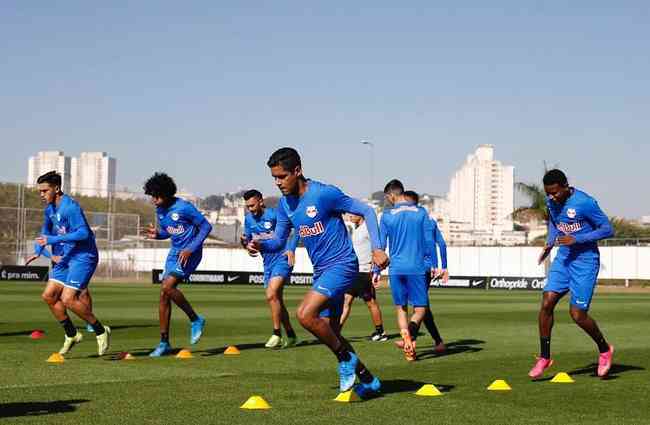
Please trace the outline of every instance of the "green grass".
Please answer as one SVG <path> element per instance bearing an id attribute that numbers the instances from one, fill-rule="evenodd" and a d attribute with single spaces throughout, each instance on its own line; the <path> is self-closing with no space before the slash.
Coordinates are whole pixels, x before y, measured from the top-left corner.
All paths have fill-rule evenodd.
<path id="1" fill-rule="evenodd" d="M 114 361 L 112 355 L 97 359 L 92 334 L 68 355 L 64 364 L 54 365 L 44 362 L 49 354 L 60 349 L 62 331 L 40 299 L 41 285 L 20 283 L 2 283 L 0 293 L 0 422 L 22 423 L 165 424 L 270 424 L 353 423 L 454 424 L 650 424 L 650 378 L 650 333 L 648 329 L 650 294 L 596 294 L 592 312 L 617 350 L 612 377 L 605 381 L 592 376 L 596 354 L 594 344 L 570 321 L 565 300 L 559 305 L 552 345 L 555 361 L 552 372 L 567 371 L 577 380 L 574 384 L 553 384 L 547 381 L 531 382 L 526 375 L 538 349 L 536 317 L 540 294 L 527 292 L 431 290 L 432 305 L 440 330 L 452 347 L 451 354 L 435 358 L 429 350 L 429 336 L 419 338 L 422 360 L 408 365 L 391 342 L 371 343 L 362 338 L 372 331 L 366 307 L 357 302 L 345 332 L 370 369 L 384 381 L 385 394 L 379 398 L 356 404 L 335 403 L 337 379 L 334 358 L 324 346 L 313 344 L 313 338 L 301 330 L 298 335 L 310 344 L 287 350 L 270 351 L 261 347 L 271 332 L 267 310 L 260 287 L 184 287 L 187 297 L 208 320 L 206 335 L 194 349 L 193 360 L 151 359 L 145 356 L 157 342 L 157 288 L 151 285 L 92 284 L 96 312 L 102 321 L 114 328 L 111 352 L 129 351 L 137 356 L 136 361 Z M 188 321 L 177 308 L 173 311 L 172 342 L 177 348 L 188 345 Z M 244 411 L 238 407 L 253 394 L 261 395 L 274 407 L 267 411 Z M 387 290 L 381 290 L 380 299 L 388 332 L 396 333 L 395 319 Z M 417 397 L 412 394 L 424 383 L 433 383 L 446 391 L 442 397 Z M 507 393 L 492 393 L 485 389 L 495 379 L 506 379 L 514 389 Z M 285 296 L 293 312 L 306 288 L 287 288 Z M 231 343 L 243 349 L 239 357 L 225 357 L 220 352 Z M 30 340 L 29 331 L 38 328 L 46 330 L 46 339 Z"/>

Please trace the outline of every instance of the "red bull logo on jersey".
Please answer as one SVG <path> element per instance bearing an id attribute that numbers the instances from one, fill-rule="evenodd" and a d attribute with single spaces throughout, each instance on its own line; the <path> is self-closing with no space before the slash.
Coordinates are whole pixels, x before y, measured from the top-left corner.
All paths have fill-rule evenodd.
<path id="1" fill-rule="evenodd" d="M 181 234 L 185 232 L 184 226 L 181 224 L 176 227 L 171 226 L 167 226 L 166 229 L 167 232 L 172 235 L 177 235 Z"/>
<path id="2" fill-rule="evenodd" d="M 299 229 L 299 234 L 301 238 L 311 237 L 312 236 L 316 236 L 320 234 L 323 234 L 325 230 L 323 225 L 321 221 L 318 221 L 311 227 L 303 225 Z"/>
<path id="3" fill-rule="evenodd" d="M 575 223 L 560 223 L 557 225 L 557 229 L 566 234 L 573 233 L 580 231 L 582 229 L 582 225 L 580 221 Z"/>

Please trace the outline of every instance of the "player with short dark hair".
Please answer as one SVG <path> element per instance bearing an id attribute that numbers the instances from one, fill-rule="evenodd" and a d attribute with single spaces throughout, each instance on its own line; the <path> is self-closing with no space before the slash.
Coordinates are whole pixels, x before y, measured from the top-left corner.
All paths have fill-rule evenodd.
<path id="1" fill-rule="evenodd" d="M 293 236 L 283 251 L 262 253 L 264 268 L 264 286 L 266 293 L 266 298 L 270 308 L 273 327 L 273 333 L 264 346 L 268 348 L 286 348 L 296 345 L 297 337 L 291 325 L 289 317 L 283 298 L 284 285 L 289 281 L 295 261 L 294 253 L 299 239 Z M 265 206 L 263 195 L 260 191 L 252 189 L 245 192 L 243 196 L 248 213 L 244 217 L 244 233 L 240 241 L 245 248 L 252 239 L 267 239 L 274 235 L 277 222 L 277 213 L 275 209 Z M 283 340 L 280 326 L 284 327 L 287 337 Z"/>
<path id="2" fill-rule="evenodd" d="M 304 178 L 300 156 L 294 148 L 282 148 L 273 153 L 267 163 L 277 186 L 283 194 L 278 204 L 276 232 L 274 238 L 263 240 L 253 240 L 248 245 L 249 252 L 275 252 L 285 248 L 291 227 L 300 235 L 314 268 L 314 283 L 299 307 L 297 315 L 300 323 L 330 349 L 337 358 L 341 392 L 353 388 L 357 375 L 361 383 L 354 387 L 357 394 L 365 398 L 380 391 L 381 382 L 370 373 L 341 334 L 339 321 L 344 295 L 353 285 L 358 272 L 358 262 L 341 215 L 347 212 L 364 216 L 371 238 L 373 250 L 373 263 L 381 269 L 387 265 L 388 259 L 380 243 L 377 221 L 374 211 L 368 206 L 346 195 L 337 187 Z"/>
<path id="3" fill-rule="evenodd" d="M 169 332 L 172 302 L 184 311 L 190 320 L 191 344 L 197 344 L 201 337 L 206 323 L 204 318 L 196 313 L 181 291 L 177 288 L 178 284 L 187 279 L 196 269 L 201 261 L 203 243 L 213 228 L 193 204 L 175 196 L 177 188 L 173 179 L 166 174 L 157 172 L 144 183 L 144 192 L 151 197 L 151 202 L 155 205 L 159 228 L 150 223 L 146 236 L 151 239 L 171 239 L 171 247 L 166 262 L 161 285 L 159 308 L 159 316 L 161 339 L 159 345 L 150 353 L 150 357 L 159 357 L 170 353 L 172 348 L 169 342 Z"/>
<path id="4" fill-rule="evenodd" d="M 600 257 L 597 241 L 614 236 L 614 232 L 608 218 L 593 197 L 569 185 L 567 177 L 561 170 L 554 169 L 547 172 L 543 178 L 544 189 L 547 195 L 547 206 L 549 215 L 547 241 L 538 261 L 540 265 L 550 253 L 554 246 L 560 246 L 550 268 L 538 317 L 540 338 L 540 356 L 529 373 L 530 377 L 535 379 L 541 377 L 544 371 L 553 364 L 550 353 L 551 334 L 554 318 L 554 309 L 559 300 L 570 292 L 570 314 L 575 323 L 587 333 L 595 342 L 599 351 L 597 374 L 602 377 L 607 375 L 612 365 L 614 347 L 607 343 L 596 322 L 588 314 L 600 267 Z"/>
<path id="5" fill-rule="evenodd" d="M 426 289 L 429 291 L 431 280 L 440 278 L 444 282 L 448 282 L 446 243 L 435 219 L 431 218 L 432 234 L 433 244 L 431 250 L 431 256 L 424 257 L 427 271 L 426 276 Z M 423 322 L 434 341 L 434 351 L 441 353 L 445 351 L 446 347 L 435 322 L 430 306 L 427 306 Z M 415 205 L 419 205 L 419 195 L 414 191 L 404 191 L 404 197 Z M 442 265 L 441 269 L 438 268 L 438 259 L 437 250 L 440 249 L 440 254 Z M 399 347 L 402 341 L 397 341 Z"/>
<path id="6" fill-rule="evenodd" d="M 386 200 L 393 207 L 385 210 L 381 217 L 380 224 L 382 247 L 388 240 L 391 264 L 389 268 L 390 287 L 397 314 L 398 323 L 403 341 L 403 346 L 405 357 L 408 361 L 416 361 L 416 340 L 420 324 L 424 316 L 429 303 L 426 278 L 427 268 L 425 257 L 430 256 L 433 243 L 431 222 L 425 210 L 415 205 L 405 197 L 403 184 L 398 180 L 391 180 L 384 188 Z M 413 305 L 413 314 L 409 321 L 408 314 L 408 304 Z M 374 279 L 377 284 L 380 277 L 377 274 Z"/>
<path id="7" fill-rule="evenodd" d="M 50 273 L 50 278 L 42 296 L 54 316 L 63 326 L 65 333 L 64 345 L 58 353 L 65 354 L 76 344 L 82 341 L 83 336 L 76 328 L 65 311 L 69 309 L 92 326 L 96 335 L 99 356 L 103 355 L 109 350 L 111 328 L 102 325 L 93 313 L 88 300 L 80 296 L 87 287 L 97 266 L 99 258 L 94 235 L 79 204 L 61 191 L 61 176 L 53 170 L 39 177 L 37 181 L 39 194 L 46 207 L 44 211 L 44 222 L 40 236 L 36 240 L 36 253 L 40 254 L 46 251 L 46 245 L 52 246 L 53 254 L 51 258 L 54 264 Z"/>

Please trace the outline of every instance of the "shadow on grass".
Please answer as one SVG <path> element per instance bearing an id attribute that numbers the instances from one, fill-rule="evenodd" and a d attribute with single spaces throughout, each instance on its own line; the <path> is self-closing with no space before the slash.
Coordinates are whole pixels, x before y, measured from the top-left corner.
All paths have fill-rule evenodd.
<path id="1" fill-rule="evenodd" d="M 12 332 L 0 333 L 0 337 L 11 336 L 24 336 L 29 335 L 34 331 L 32 330 L 29 330 L 25 331 L 18 331 Z"/>
<path id="2" fill-rule="evenodd" d="M 600 378 L 603 380 L 613 380 L 619 378 L 618 374 L 623 373 L 630 371 L 642 371 L 646 369 L 638 366 L 618 364 L 614 363 L 611 367 L 609 373 L 606 377 Z M 566 372 L 570 375 L 589 375 L 593 377 L 597 377 L 597 371 L 598 363 L 592 363 L 588 365 L 577 369 Z M 551 380 L 554 378 L 552 376 L 539 379 L 535 380 L 535 382 L 546 382 Z"/>
<path id="3" fill-rule="evenodd" d="M 265 343 L 246 343 L 234 345 L 241 351 L 254 349 L 275 350 L 280 350 L 280 348 L 274 349 L 270 349 L 265 347 Z M 223 354 L 227 347 L 227 346 L 222 347 L 204 350 L 196 351 L 196 353 L 203 353 L 202 356 L 210 356 L 219 355 Z M 296 349 L 321 344 L 319 341 L 314 339 L 314 340 L 301 341 L 295 346 L 288 348 L 289 349 Z"/>
<path id="4" fill-rule="evenodd" d="M 418 350 L 418 360 L 422 360 L 431 358 L 435 358 L 464 353 L 466 352 L 471 353 L 482 351 L 484 349 L 476 345 L 485 344 L 485 341 L 473 339 L 460 339 L 462 340 L 453 341 L 445 344 L 446 346 L 446 350 L 442 352 L 437 352 L 432 348 L 428 350 Z"/>
<path id="5" fill-rule="evenodd" d="M 396 380 L 386 380 L 382 381 L 381 393 L 385 395 L 390 394 L 408 392 L 412 392 L 414 393 L 420 389 L 424 385 L 428 383 L 418 381 L 398 379 Z M 455 385 L 443 384 L 434 384 L 438 390 L 444 393 L 452 391 L 455 387 Z"/>
<path id="6" fill-rule="evenodd" d="M 85 403 L 91 401 L 86 399 L 78 399 L 76 400 L 63 400 L 47 402 L 27 402 L 5 403 L 0 403 L 0 418 L 4 418 L 30 416 L 37 416 L 62 413 L 74 412 L 77 408 L 77 404 Z"/>

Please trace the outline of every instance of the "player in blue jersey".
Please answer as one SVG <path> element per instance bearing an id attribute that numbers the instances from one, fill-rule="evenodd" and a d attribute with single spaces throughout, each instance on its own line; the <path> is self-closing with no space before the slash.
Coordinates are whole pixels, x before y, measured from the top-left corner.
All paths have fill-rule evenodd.
<path id="1" fill-rule="evenodd" d="M 429 290 L 430 286 L 430 282 L 434 279 L 440 279 L 444 283 L 448 282 L 447 259 L 447 252 L 445 240 L 439 228 L 435 219 L 431 218 L 433 244 L 431 250 L 431 256 L 425 256 L 426 274 L 426 289 Z M 435 322 L 430 306 L 427 306 L 423 320 L 424 325 L 434 341 L 434 352 L 441 353 L 446 351 L 446 347 Z M 406 199 L 412 202 L 416 205 L 419 203 L 419 195 L 413 191 L 405 191 L 404 195 Z M 442 268 L 438 268 L 438 250 L 440 250 L 440 255 Z"/>
<path id="2" fill-rule="evenodd" d="M 187 279 L 196 269 L 201 261 L 203 243 L 213 228 L 196 208 L 190 203 L 175 196 L 177 189 L 176 185 L 171 177 L 164 173 L 156 173 L 144 184 L 144 192 L 151 197 L 151 201 L 156 207 L 156 211 L 159 227 L 150 225 L 146 235 L 151 239 L 171 239 L 171 248 L 167 257 L 161 285 L 159 308 L 159 316 L 161 340 L 158 346 L 150 353 L 150 357 L 159 357 L 170 353 L 172 348 L 169 342 L 169 332 L 172 302 L 182 309 L 188 317 L 191 323 L 190 330 L 191 335 L 190 340 L 191 344 L 197 344 L 201 337 L 206 323 L 204 318 L 196 313 L 181 291 L 177 288 L 178 284 Z"/>
<path id="3" fill-rule="evenodd" d="M 432 255 L 433 241 L 432 237 L 433 231 L 429 217 L 424 209 L 416 205 L 404 196 L 404 185 L 398 180 L 392 180 L 384 187 L 384 192 L 387 202 L 393 206 L 383 212 L 380 222 L 381 240 L 382 246 L 386 246 L 387 240 L 390 257 L 389 278 L 391 291 L 397 314 L 398 323 L 403 341 L 403 346 L 405 357 L 410 362 L 416 360 L 415 342 L 419 328 L 429 304 L 427 289 L 428 285 L 426 276 L 430 269 L 425 262 L 425 257 Z M 408 316 L 408 305 L 413 305 L 413 314 L 409 320 Z M 379 275 L 375 275 L 375 281 L 378 282 Z"/>
<path id="4" fill-rule="evenodd" d="M 273 333 L 265 345 L 268 348 L 286 348 L 296 345 L 297 341 L 296 335 L 291 325 L 288 313 L 283 300 L 283 287 L 289 281 L 295 261 L 294 253 L 299 239 L 294 236 L 282 252 L 262 253 L 264 268 L 264 284 L 267 302 L 270 308 L 273 327 Z M 257 190 L 253 189 L 246 191 L 243 195 L 248 212 L 244 220 L 244 232 L 241 242 L 244 247 L 253 239 L 266 239 L 274 236 L 277 222 L 277 217 L 275 209 L 265 206 L 262 193 Z M 286 339 L 282 339 L 281 330 L 282 325 L 287 335 Z"/>
<path id="5" fill-rule="evenodd" d="M 249 253 L 282 251 L 286 245 L 292 226 L 302 240 L 314 267 L 314 282 L 312 288 L 305 296 L 298 309 L 297 316 L 300 324 L 329 348 L 337 358 L 341 392 L 351 390 L 358 375 L 360 382 L 354 389 L 361 397 L 365 398 L 380 391 L 381 383 L 362 363 L 340 331 L 340 318 L 344 295 L 354 284 L 359 268 L 358 262 L 341 215 L 346 212 L 364 216 L 371 237 L 373 264 L 383 269 L 389 261 L 380 243 L 377 221 L 374 211 L 368 206 L 346 195 L 339 188 L 304 178 L 300 156 L 294 148 L 281 148 L 272 154 L 267 163 L 276 184 L 282 193 L 277 210 L 277 223 L 274 237 L 266 240 L 252 240 L 248 245 Z"/>
<path id="6" fill-rule="evenodd" d="M 46 207 L 44 213 L 44 222 L 41 234 L 36 240 L 38 254 L 45 252 L 47 244 L 53 247 L 51 258 L 54 264 L 50 273 L 50 278 L 42 295 L 43 300 L 47 303 L 53 315 L 63 326 L 65 334 L 64 343 L 59 353 L 64 355 L 76 344 L 82 341 L 83 336 L 76 328 L 67 314 L 67 310 L 71 310 L 79 317 L 91 325 L 95 331 L 98 347 L 98 355 L 103 355 L 108 351 L 110 343 L 110 327 L 102 325 L 94 315 L 87 299 L 80 296 L 87 287 L 98 264 L 98 254 L 94 235 L 79 204 L 61 191 L 61 176 L 54 170 L 39 177 L 37 181 L 39 194 Z"/>
<path id="7" fill-rule="evenodd" d="M 548 221 L 548 234 L 547 241 L 539 260 L 540 265 L 555 246 L 560 246 L 549 270 L 538 319 L 540 338 L 540 356 L 529 373 L 530 378 L 539 378 L 553 363 L 550 353 L 550 346 L 555 306 L 565 294 L 570 293 L 570 314 L 575 323 L 587 333 L 595 342 L 599 351 L 597 374 L 602 377 L 607 375 L 612 365 L 614 347 L 607 343 L 597 324 L 588 313 L 600 266 L 600 258 L 597 241 L 613 236 L 613 230 L 608 219 L 593 197 L 569 185 L 566 176 L 562 171 L 556 169 L 547 172 L 543 179 L 544 188 L 547 195 Z"/>

